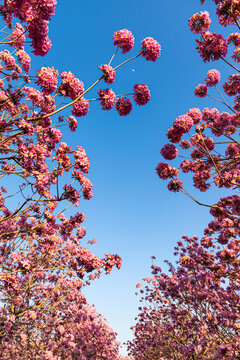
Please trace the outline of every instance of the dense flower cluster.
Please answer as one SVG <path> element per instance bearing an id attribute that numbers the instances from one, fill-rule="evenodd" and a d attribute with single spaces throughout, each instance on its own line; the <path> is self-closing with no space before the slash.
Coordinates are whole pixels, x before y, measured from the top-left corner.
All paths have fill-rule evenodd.
<path id="1" fill-rule="evenodd" d="M 238 48 L 234 50 L 233 53 L 232 57 L 233 61 L 239 63 L 240 61 L 240 48 Z"/>
<path id="2" fill-rule="evenodd" d="M 73 132 L 77 129 L 78 123 L 75 117 L 71 116 L 67 116 L 66 120 L 68 121 L 70 130 Z"/>
<path id="3" fill-rule="evenodd" d="M 189 20 L 189 29 L 195 33 L 201 33 L 208 30 L 210 26 L 211 22 L 211 20 L 207 11 L 203 11 L 205 12 L 201 12 L 201 14 L 194 14 Z"/>
<path id="4" fill-rule="evenodd" d="M 68 96 L 73 100 L 82 95 L 84 91 L 84 86 L 83 82 L 78 79 L 70 72 L 68 72 L 64 71 L 61 75 L 60 78 L 62 79 L 62 83 L 60 85 L 58 89 L 59 93 L 65 95 L 63 96 Z"/>
<path id="5" fill-rule="evenodd" d="M 20 19 L 20 21 L 26 23 L 26 30 L 28 33 L 28 37 L 32 40 L 32 44 L 31 44 L 34 49 L 33 54 L 43 56 L 50 50 L 51 46 L 51 42 L 48 36 L 48 24 L 51 17 L 55 14 L 55 10 L 57 2 L 56 0 L 30 0 L 16 1 L 6 0 L 3 5 L 0 6 L 0 11 L 2 15 L 8 26 L 12 24 L 12 19 L 14 16 Z M 19 41 L 13 42 L 10 44 L 19 46 Z M 16 30 L 13 36 L 12 41 L 16 36 L 16 31 L 19 31 L 19 25 L 17 30 Z M 19 39 L 21 38 L 23 39 L 22 35 Z M 24 40 L 20 40 L 21 43 Z"/>
<path id="6" fill-rule="evenodd" d="M 187 113 L 187 115 L 191 117 L 193 121 L 194 124 L 198 124 L 202 119 L 202 114 L 200 110 L 201 109 L 195 108 L 191 108 Z"/>
<path id="7" fill-rule="evenodd" d="M 111 110 L 114 105 L 116 100 L 116 96 L 112 89 L 100 89 L 98 92 L 99 97 L 101 106 L 102 106 L 102 110 Z"/>
<path id="8" fill-rule="evenodd" d="M 155 62 L 158 58 L 160 55 L 161 46 L 160 45 L 156 40 L 151 37 L 148 37 L 141 41 L 142 48 L 141 52 L 140 52 L 142 56 L 146 58 L 146 60 Z"/>
<path id="9" fill-rule="evenodd" d="M 167 160 L 171 160 L 177 157 L 178 153 L 178 151 L 176 147 L 172 144 L 166 144 L 161 150 L 160 152 L 163 157 Z"/>
<path id="10" fill-rule="evenodd" d="M 23 50 L 20 50 L 16 52 L 16 56 L 18 57 L 19 61 L 21 64 L 23 69 L 26 73 L 27 74 L 28 74 L 31 68 L 31 59 L 29 55 Z"/>
<path id="11" fill-rule="evenodd" d="M 189 131 L 190 131 L 193 125 L 193 121 L 191 117 L 187 115 L 181 115 L 174 121 L 173 126 L 177 131 L 185 133 Z"/>
<path id="12" fill-rule="evenodd" d="M 201 97 L 201 98 L 206 96 L 208 93 L 208 89 L 206 85 L 204 84 L 199 84 L 195 89 L 195 96 Z"/>
<path id="13" fill-rule="evenodd" d="M 203 40 L 196 40 L 197 44 L 197 49 L 203 59 L 204 62 L 209 62 L 210 60 L 214 61 L 226 56 L 228 52 L 228 47 L 226 39 L 220 34 L 219 34 L 207 32 L 204 35 Z"/>
<path id="14" fill-rule="evenodd" d="M 80 117 L 84 116 L 88 113 L 89 109 L 89 102 L 84 100 L 84 98 L 82 98 L 81 101 L 77 102 L 73 104 L 72 114 L 75 116 Z"/>
<path id="15" fill-rule="evenodd" d="M 25 34 L 24 34 L 25 32 L 21 24 L 17 23 L 14 30 L 9 38 L 11 45 L 11 46 L 15 47 L 19 49 L 23 49 L 26 41 Z"/>
<path id="16" fill-rule="evenodd" d="M 175 168 L 171 166 L 166 163 L 162 163 L 162 162 L 158 164 L 156 168 L 156 171 L 159 177 L 164 180 L 169 178 L 176 177 L 178 174 L 178 170 Z"/>
<path id="17" fill-rule="evenodd" d="M 169 266 L 169 272 L 165 273 L 156 265 L 152 265 L 152 277 L 144 279 L 146 285 L 141 292 L 142 296 L 140 302 L 144 303 L 144 307 L 140 307 L 136 325 L 133 327 L 134 337 L 132 341 L 128 343 L 130 353 L 136 360 L 155 359 L 167 359 L 172 358 L 181 360 L 197 358 L 206 359 L 237 359 L 239 354 L 239 341 L 238 337 L 239 327 L 239 314 L 238 310 L 239 298 L 239 292 L 238 279 L 236 279 L 237 258 L 240 248 L 240 241 L 235 239 L 229 242 L 227 248 L 216 251 L 212 235 L 206 235 L 199 241 L 197 237 L 190 238 L 185 235 L 176 243 L 174 255 L 178 257 L 177 267 L 166 261 Z M 230 222 L 223 218 L 222 225 L 229 229 Z M 213 231 L 217 231 L 217 224 L 212 224 Z M 224 285 L 226 281 L 228 286 Z"/>
<path id="18" fill-rule="evenodd" d="M 4 50 L 0 52 L 0 60 L 2 60 L 5 64 L 5 69 L 8 70 L 15 70 L 16 66 L 16 63 L 14 58 L 10 53 L 8 50 Z"/>
<path id="19" fill-rule="evenodd" d="M 228 44 L 232 44 L 231 43 L 236 47 L 239 47 L 240 45 L 240 34 L 238 33 L 232 33 L 228 36 L 227 40 Z"/>
<path id="20" fill-rule="evenodd" d="M 103 73 L 103 78 L 106 83 L 111 84 L 114 82 L 116 75 L 116 73 L 113 68 L 109 65 L 105 65 L 107 64 L 99 66 L 99 68 Z"/>
<path id="21" fill-rule="evenodd" d="M 207 74 L 207 78 L 205 79 L 206 83 L 207 86 L 210 87 L 214 86 L 219 83 L 220 79 L 220 72 L 218 70 L 214 69 L 210 70 L 209 70 Z"/>
<path id="22" fill-rule="evenodd" d="M 134 44 L 134 37 L 130 31 L 126 29 L 121 29 L 123 30 L 118 30 L 118 31 L 114 33 L 113 40 L 114 38 L 114 45 L 118 46 L 121 50 L 122 48 L 122 53 L 124 53 L 128 52 L 133 48 Z"/>
<path id="23" fill-rule="evenodd" d="M 118 112 L 120 116 L 125 116 L 129 114 L 131 112 L 132 108 L 132 104 L 130 99 L 123 96 L 117 100 L 117 101 L 115 105 L 116 109 Z"/>
<path id="24" fill-rule="evenodd" d="M 237 0 L 226 0 L 222 1 L 218 1 L 219 4 L 217 8 L 217 13 L 219 20 L 220 24 L 224 25 L 225 26 L 231 24 L 236 24 L 236 21 L 240 19 L 240 12 L 239 1 Z"/>
<path id="25" fill-rule="evenodd" d="M 145 105 L 150 99 L 150 92 L 146 84 L 135 84 L 133 89 L 134 91 L 134 96 L 133 96 L 136 103 L 137 104 L 141 106 L 141 105 Z"/>
<path id="26" fill-rule="evenodd" d="M 57 87 L 58 79 L 58 71 L 56 70 L 52 67 L 42 67 L 42 68 L 38 70 L 37 83 L 42 88 L 43 92 L 47 94 L 51 94 Z"/>

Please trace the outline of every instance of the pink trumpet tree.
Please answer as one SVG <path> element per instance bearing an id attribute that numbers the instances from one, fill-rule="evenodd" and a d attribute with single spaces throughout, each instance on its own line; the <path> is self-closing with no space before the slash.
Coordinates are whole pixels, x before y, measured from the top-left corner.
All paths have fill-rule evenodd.
<path id="1" fill-rule="evenodd" d="M 86 231 L 83 225 L 85 216 L 79 209 L 79 205 L 83 199 L 89 200 L 93 196 L 92 183 L 88 177 L 90 162 L 85 150 L 80 146 L 74 149 L 64 141 L 60 127 L 67 125 L 72 132 L 76 131 L 78 124 L 76 117 L 86 116 L 89 108 L 88 92 L 102 80 L 109 84 L 113 84 L 118 67 L 140 56 L 155 61 L 160 54 L 160 45 L 152 38 L 145 38 L 138 54 L 113 68 L 111 65 L 119 47 L 125 53 L 132 49 L 134 42 L 134 36 L 126 29 L 116 32 L 113 37 L 117 48 L 109 63 L 99 66 L 100 72 L 99 78 L 86 89 L 82 81 L 68 70 L 60 74 L 53 66 L 45 66 L 39 69 L 36 74 L 30 74 L 31 58 L 25 47 L 26 36 L 30 39 L 34 54 L 44 56 L 52 46 L 48 36 L 49 21 L 55 12 L 56 0 L 6 0 L 0 7 L 0 13 L 6 23 L 9 33 L 7 41 L 3 39 L 0 43 L 6 47 L 0 53 L 0 175 L 2 181 L 0 192 L 0 359 L 37 359 L 45 360 L 76 359 L 117 359 L 119 346 L 116 335 L 103 318 L 87 302 L 82 292 L 83 287 L 89 284 L 103 272 L 110 273 L 113 267 L 121 268 L 121 258 L 116 254 L 107 253 L 101 258 L 93 254 L 83 240 Z M 127 115 L 132 109 L 131 99 L 115 95 L 112 89 L 100 89 L 95 100 L 100 102 L 103 110 L 110 110 L 114 105 L 120 115 Z M 138 105 L 145 105 L 150 98 L 150 92 L 145 84 L 134 85 L 132 96 Z M 76 208 L 76 212 L 68 216 L 66 210 L 71 204 Z M 61 112 L 69 108 L 72 112 L 65 117 Z M 92 245 L 96 239 L 92 239 L 87 242 Z"/>
<path id="2" fill-rule="evenodd" d="M 208 207 L 213 218 L 204 231 L 202 238 L 183 236 L 183 241 L 178 241 L 174 254 L 177 258 L 176 265 L 167 262 L 170 268 L 168 273 L 164 273 L 159 266 L 152 265 L 152 278 L 146 278 L 147 285 L 139 291 L 142 296 L 136 325 L 133 326 L 134 338 L 129 344 L 129 352 L 135 360 L 184 359 L 227 359 L 235 360 L 240 359 L 240 343 L 239 339 L 240 319 L 240 239 L 240 198 L 238 192 L 240 185 L 240 150 L 239 139 L 240 117 L 240 69 L 238 68 L 240 39 L 239 32 L 240 0 L 215 0 L 219 22 L 222 26 L 235 25 L 235 29 L 226 38 L 222 35 L 209 31 L 211 20 L 207 11 L 193 15 L 189 21 L 190 30 L 198 34 L 197 49 L 204 62 L 222 60 L 234 71 L 227 79 L 223 79 L 222 90 L 220 86 L 221 76 L 217 69 L 209 70 L 204 81 L 195 88 L 195 95 L 199 97 L 211 96 L 212 88 L 216 89 L 218 96 L 213 98 L 222 105 L 222 113 L 216 108 L 192 108 L 176 119 L 167 133 L 169 142 L 162 147 L 161 154 L 167 162 L 160 162 L 155 169 L 160 179 L 168 181 L 168 191 L 182 192 L 198 204 Z M 192 174 L 193 186 L 201 192 L 208 191 L 211 186 L 228 190 L 230 195 L 220 198 L 216 204 L 205 204 L 195 198 L 184 185 L 181 174 Z M 183 157 L 187 157 L 176 167 L 169 164 L 172 159 L 176 165 L 178 157 Z M 229 52 L 232 58 L 226 57 Z M 141 283 L 136 286 L 141 288 Z"/>

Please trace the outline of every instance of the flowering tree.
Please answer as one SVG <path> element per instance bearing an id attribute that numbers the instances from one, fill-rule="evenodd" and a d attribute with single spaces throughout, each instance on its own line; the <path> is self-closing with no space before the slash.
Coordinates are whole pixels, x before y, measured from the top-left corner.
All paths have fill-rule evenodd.
<path id="1" fill-rule="evenodd" d="M 183 236 L 183 241 L 178 242 L 174 254 L 178 257 L 176 268 L 171 264 L 167 275 L 157 266 L 153 265 L 153 278 L 144 279 L 149 283 L 141 292 L 143 296 L 141 300 L 146 306 L 141 307 L 134 330 L 134 339 L 129 345 L 130 352 L 136 360 L 145 359 L 240 359 L 239 329 L 240 325 L 240 295 L 239 291 L 240 281 L 239 259 L 240 249 L 240 198 L 238 194 L 240 183 L 240 146 L 239 141 L 240 111 L 240 72 L 238 68 L 240 49 L 239 21 L 240 17 L 240 0 L 215 0 L 219 22 L 222 26 L 235 25 L 237 29 L 226 37 L 209 31 L 211 20 L 207 11 L 195 14 L 189 20 L 189 29 L 200 36 L 196 41 L 198 51 L 204 62 L 222 60 L 234 71 L 223 84 L 223 93 L 218 86 L 220 79 L 220 72 L 215 69 L 209 70 L 203 84 L 199 84 L 195 89 L 195 95 L 199 97 L 210 96 L 220 103 L 224 111 L 220 112 L 215 108 L 189 109 L 186 114 L 179 116 L 168 131 L 167 136 L 170 142 L 164 145 L 161 150 L 161 155 L 168 161 L 176 159 L 183 150 L 188 152 L 186 159 L 181 162 L 179 167 L 170 166 L 168 162 L 160 162 L 156 168 L 158 176 L 164 180 L 169 179 L 168 187 L 169 191 L 177 192 L 181 191 L 198 204 L 208 207 L 214 219 L 206 227 L 202 238 Z M 206 204 L 193 197 L 178 176 L 180 171 L 184 173 L 192 173 L 194 187 L 202 192 L 208 191 L 211 186 L 231 190 L 230 196 L 221 197 L 216 204 Z M 208 94 L 214 86 L 217 92 L 217 97 Z M 227 58 L 228 51 L 232 51 L 231 59 Z"/>
<path id="2" fill-rule="evenodd" d="M 101 81 L 112 84 L 116 76 L 116 70 L 129 61 L 141 56 L 153 62 L 160 56 L 160 46 L 157 41 L 150 37 L 144 39 L 138 54 L 113 68 L 111 64 L 119 48 L 125 54 L 134 47 L 134 38 L 131 32 L 125 29 L 115 32 L 113 39 L 117 49 L 108 64 L 101 65 L 99 79 L 85 90 L 83 82 L 70 72 L 64 71 L 60 76 L 57 69 L 45 66 L 39 69 L 36 75 L 30 75 L 31 59 L 25 48 L 26 36 L 30 39 L 33 54 L 43 56 L 51 49 L 51 42 L 48 36 L 49 21 L 55 10 L 56 0 L 6 0 L 0 7 L 0 12 L 7 27 L 1 32 L 5 37 L 0 44 L 8 47 L 0 52 L 0 105 L 1 109 L 0 126 L 0 174 L 2 181 L 0 192 L 0 352 L 2 359 L 43 359 L 47 360 L 72 359 L 117 359 L 119 345 L 116 340 L 116 335 L 107 325 L 105 321 L 86 301 L 81 289 L 104 272 L 109 274 L 115 265 L 119 270 L 122 259 L 117 255 L 107 253 L 102 259 L 93 254 L 83 242 L 86 231 L 82 225 L 86 216 L 80 211 L 67 217 L 65 210 L 71 205 L 78 207 L 81 199 L 89 200 L 93 194 L 91 181 L 85 176 L 89 173 L 90 162 L 84 149 L 80 145 L 76 150 L 61 140 L 63 136 L 60 127 L 67 124 L 73 133 L 77 128 L 77 117 L 85 116 L 89 109 L 89 101 L 84 96 Z M 97 99 L 103 110 L 111 110 L 114 105 L 121 117 L 129 114 L 132 108 L 132 101 L 124 96 L 117 96 L 111 88 L 98 89 Z M 132 94 L 136 105 L 145 105 L 149 100 L 151 95 L 146 84 L 135 84 Z M 64 116 L 61 112 L 66 109 L 71 109 L 71 115 Z M 87 244 L 93 244 L 96 239 L 90 239 Z"/>

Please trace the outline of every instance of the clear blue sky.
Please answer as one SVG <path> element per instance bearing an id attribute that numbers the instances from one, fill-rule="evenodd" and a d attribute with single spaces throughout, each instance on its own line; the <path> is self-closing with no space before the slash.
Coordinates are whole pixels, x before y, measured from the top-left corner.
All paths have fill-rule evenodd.
<path id="1" fill-rule="evenodd" d="M 213 68 L 226 69 L 220 62 L 204 64 L 195 50 L 195 36 L 188 30 L 188 20 L 193 13 L 208 10 L 213 20 L 210 31 L 220 32 L 220 28 L 216 21 L 214 2 L 209 0 L 201 7 L 200 0 L 171 1 L 157 0 L 122 0 L 62 1 L 58 0 L 57 11 L 50 24 L 50 36 L 54 47 L 45 58 L 33 58 L 33 69 L 44 65 L 53 66 L 61 72 L 65 70 L 72 72 L 84 82 L 86 88 L 99 77 L 98 66 L 108 62 L 115 49 L 112 38 L 114 32 L 120 29 L 126 28 L 132 31 L 135 37 L 135 46 L 129 56 L 136 54 L 139 50 L 141 40 L 150 35 L 160 42 L 162 49 L 161 57 L 154 64 L 141 58 L 118 70 L 116 80 L 112 87 L 117 94 L 132 92 L 134 83 L 146 83 L 151 91 L 151 100 L 146 106 L 140 107 L 134 106 L 132 113 L 126 117 L 120 117 L 115 110 L 102 112 L 98 103 L 91 103 L 89 114 L 85 117 L 79 119 L 79 128 L 73 136 L 69 130 L 64 131 L 65 140 L 74 147 L 78 145 L 83 146 L 90 158 L 91 166 L 89 176 L 93 184 L 94 197 L 89 201 L 80 201 L 80 210 L 85 212 L 86 218 L 87 239 L 96 238 L 98 242 L 92 249 L 98 256 L 104 256 L 105 252 L 118 253 L 123 259 L 122 269 L 95 281 L 86 291 L 88 301 L 95 304 L 98 311 L 107 317 L 110 325 L 119 335 L 119 341 L 125 341 L 131 337 L 130 328 L 138 311 L 138 300 L 135 294 L 135 286 L 143 278 L 150 275 L 151 255 L 156 256 L 160 264 L 166 259 L 173 260 L 173 247 L 183 234 L 200 235 L 210 218 L 207 208 L 200 208 L 182 194 L 171 194 L 166 189 L 166 183 L 158 179 L 154 169 L 161 160 L 160 149 L 167 141 L 166 132 L 176 117 L 187 112 L 190 107 L 216 107 L 213 101 L 194 97 L 194 87 L 203 81 L 208 70 Z M 200 201 L 214 202 L 220 194 L 213 190 L 203 194 L 194 192 Z M 129 58 L 127 54 L 118 56 L 114 63 Z M 190 190 L 192 182 L 190 178 L 185 178 Z M 93 90 L 90 97 L 96 97 L 96 90 Z"/>

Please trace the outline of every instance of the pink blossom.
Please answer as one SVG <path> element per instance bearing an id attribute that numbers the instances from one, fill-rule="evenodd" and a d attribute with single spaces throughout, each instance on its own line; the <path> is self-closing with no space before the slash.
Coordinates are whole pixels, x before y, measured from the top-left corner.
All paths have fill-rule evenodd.
<path id="1" fill-rule="evenodd" d="M 98 93 L 100 101 L 101 107 L 102 105 L 102 110 L 111 110 L 115 103 L 116 96 L 112 89 L 99 89 Z"/>
<path id="2" fill-rule="evenodd" d="M 212 239 L 208 237 L 207 238 L 206 236 L 202 238 L 201 241 L 201 245 L 206 248 L 208 248 L 212 246 Z"/>
<path id="3" fill-rule="evenodd" d="M 32 40 L 32 45 L 34 49 L 33 53 L 36 55 L 44 56 L 50 50 L 52 45 L 51 41 L 48 37 L 48 30 L 49 32 L 48 25 L 48 21 L 40 18 L 41 17 L 36 17 L 29 22 L 28 31 L 29 36 Z"/>
<path id="4" fill-rule="evenodd" d="M 192 161 L 188 160 L 184 160 L 180 165 L 180 167 L 183 173 L 189 173 L 187 172 L 192 171 Z"/>
<path id="5" fill-rule="evenodd" d="M 239 47 L 240 45 L 240 34 L 238 33 L 232 33 L 228 36 L 227 40 L 228 44 L 232 44 L 231 43 L 236 47 Z"/>
<path id="6" fill-rule="evenodd" d="M 118 30 L 118 31 L 114 33 L 113 40 L 114 38 L 114 45 L 115 45 L 122 49 L 122 53 L 125 53 L 129 51 L 133 48 L 134 44 L 134 37 L 130 31 L 126 29 L 121 29 L 123 30 Z"/>
<path id="7" fill-rule="evenodd" d="M 89 110 L 89 103 L 90 102 L 86 101 L 82 96 L 81 101 L 80 101 L 73 104 L 72 114 L 77 117 L 86 116 Z"/>
<path id="8" fill-rule="evenodd" d="M 167 136 L 169 140 L 173 143 L 177 143 L 181 140 L 183 135 L 184 135 L 184 131 L 183 128 L 181 128 L 174 126 L 176 127 L 172 126 L 174 127 L 169 128 L 167 132 Z"/>
<path id="9" fill-rule="evenodd" d="M 228 51 L 228 47 L 227 42 L 224 37 L 220 34 L 205 32 L 203 40 L 196 40 L 197 44 L 197 49 L 203 59 L 204 62 L 209 62 L 210 60 L 214 61 L 219 59 L 220 57 L 224 57 L 227 55 Z"/>
<path id="10" fill-rule="evenodd" d="M 181 131 L 179 132 L 185 132 L 183 133 L 189 132 L 193 125 L 193 122 L 192 117 L 191 117 L 187 115 L 182 115 L 177 118 L 176 119 L 173 123 L 173 127 L 179 130 Z"/>
<path id="11" fill-rule="evenodd" d="M 184 149 L 189 149 L 191 147 L 191 143 L 187 140 L 182 140 L 180 143 L 181 148 Z"/>
<path id="12" fill-rule="evenodd" d="M 198 124 L 201 120 L 202 118 L 202 114 L 200 110 L 201 109 L 195 108 L 191 108 L 187 113 L 188 117 L 189 115 L 193 120 L 194 124 Z"/>
<path id="13" fill-rule="evenodd" d="M 78 177 L 78 179 L 80 183 L 82 186 L 82 191 L 84 198 L 85 199 L 89 200 L 93 195 L 92 189 L 92 185 L 91 181 L 84 176 L 85 175 L 79 174 Z"/>
<path id="14" fill-rule="evenodd" d="M 232 58 L 234 61 L 235 62 L 239 63 L 240 61 L 240 47 L 238 48 L 236 48 L 233 52 Z"/>
<path id="15" fill-rule="evenodd" d="M 199 84 L 195 89 L 195 93 L 194 91 L 195 96 L 202 97 L 200 98 L 205 97 L 208 93 L 208 89 L 206 85 L 204 84 Z"/>
<path id="16" fill-rule="evenodd" d="M 169 191 L 178 192 L 182 189 L 182 182 L 180 180 L 176 179 L 175 180 L 171 180 L 168 184 L 168 187 Z"/>
<path id="17" fill-rule="evenodd" d="M 161 162 L 157 165 L 156 170 L 156 171 L 159 177 L 164 180 L 169 178 L 176 177 L 178 174 L 178 170 L 175 168 L 171 166 L 166 163 Z"/>
<path id="18" fill-rule="evenodd" d="M 71 116 L 67 116 L 67 120 L 69 125 L 70 130 L 73 132 L 77 129 L 78 123 L 75 117 Z"/>
<path id="19" fill-rule="evenodd" d="M 20 25 L 22 24 L 17 23 L 14 30 L 13 29 L 11 36 L 10 34 L 9 40 L 11 44 L 11 46 L 15 47 L 19 49 L 23 49 L 26 39 L 24 34 L 25 32 L 24 28 Z"/>
<path id="20" fill-rule="evenodd" d="M 207 78 L 205 79 L 206 83 L 207 86 L 210 87 L 214 86 L 219 83 L 220 79 L 220 72 L 218 70 L 214 69 L 210 70 L 209 70 L 207 74 Z"/>
<path id="21" fill-rule="evenodd" d="M 195 33 L 201 33 L 209 29 L 211 22 L 211 20 L 207 11 L 203 11 L 205 12 L 201 12 L 201 14 L 195 13 L 188 21 L 190 30 L 194 32 Z"/>
<path id="22" fill-rule="evenodd" d="M 151 37 L 148 37 L 141 41 L 142 46 L 141 55 L 146 58 L 146 60 L 155 62 L 160 55 L 161 46 L 160 45 L 156 40 Z"/>
<path id="23" fill-rule="evenodd" d="M 217 10 L 217 14 L 221 25 L 226 26 L 230 24 L 235 24 L 235 20 L 236 21 L 240 19 L 240 15 L 239 2 L 238 0 L 226 0 L 222 1 L 216 0 L 214 1 L 220 4 L 218 5 Z M 233 16 L 232 14 L 234 14 L 234 18 Z"/>
<path id="24" fill-rule="evenodd" d="M 55 0 L 42 0 L 37 3 L 37 5 L 36 10 L 39 17 L 45 20 L 50 20 L 52 15 L 56 14 L 55 13 L 55 9 L 57 4 L 57 1 Z"/>
<path id="25" fill-rule="evenodd" d="M 178 151 L 176 147 L 172 144 L 166 144 L 161 150 L 160 152 L 163 157 L 167 160 L 171 160 L 177 157 L 178 153 Z"/>
<path id="26" fill-rule="evenodd" d="M 56 70 L 52 67 L 43 67 L 36 72 L 38 73 L 37 80 L 37 84 L 40 85 L 40 86 L 45 93 L 48 94 L 52 93 L 57 87 L 58 79 L 58 71 Z"/>
<path id="27" fill-rule="evenodd" d="M 135 84 L 133 90 L 134 90 L 134 94 L 133 96 L 136 103 L 137 104 L 141 106 L 141 105 L 145 105 L 150 99 L 150 92 L 146 84 Z"/>
<path id="28" fill-rule="evenodd" d="M 75 169 L 79 169 L 86 174 L 89 172 L 90 164 L 89 158 L 88 157 L 83 147 L 78 146 L 78 149 L 73 151 L 74 156 L 75 160 L 75 164 L 74 167 Z"/>
<path id="29" fill-rule="evenodd" d="M 132 108 L 132 104 L 129 98 L 122 96 L 117 101 L 115 105 L 116 109 L 118 112 L 120 116 L 125 116 L 129 114 L 131 112 Z"/>
<path id="30" fill-rule="evenodd" d="M 105 65 L 107 64 L 99 66 L 99 68 L 103 73 L 103 78 L 106 83 L 111 84 L 114 82 L 116 75 L 116 73 L 113 68 L 109 65 Z"/>
<path id="31" fill-rule="evenodd" d="M 186 256 L 188 255 L 184 256 L 180 258 L 180 262 L 181 266 L 187 267 L 191 267 L 193 265 L 193 261 L 190 256 Z"/>
<path id="32" fill-rule="evenodd" d="M 236 73 L 229 76 L 228 81 L 227 81 L 223 84 L 223 88 L 226 94 L 230 96 L 237 95 L 237 94 L 240 90 L 240 74 Z"/>
<path id="33" fill-rule="evenodd" d="M 86 229 L 83 227 L 79 226 L 77 229 L 77 236 L 80 240 L 81 239 L 86 235 Z"/>
<path id="34" fill-rule="evenodd" d="M 3 62 L 4 60 L 6 70 L 14 70 L 16 66 L 15 60 L 13 56 L 12 56 L 8 50 L 2 50 L 0 53 L 0 58 Z"/>
<path id="35" fill-rule="evenodd" d="M 59 92 L 65 96 L 69 96 L 72 100 L 74 100 L 78 97 L 84 93 L 84 85 L 82 81 L 81 81 L 77 78 L 70 72 L 68 72 L 64 71 L 61 75 L 60 78 L 62 79 L 62 83 L 60 85 L 58 89 Z"/>
<path id="36" fill-rule="evenodd" d="M 31 66 L 31 59 L 29 55 L 23 50 L 20 50 L 16 52 L 16 56 L 17 56 L 21 64 L 23 69 L 26 73 L 27 74 L 29 73 Z"/>

